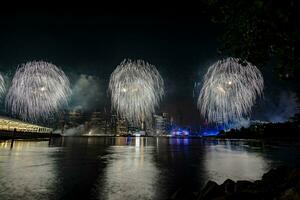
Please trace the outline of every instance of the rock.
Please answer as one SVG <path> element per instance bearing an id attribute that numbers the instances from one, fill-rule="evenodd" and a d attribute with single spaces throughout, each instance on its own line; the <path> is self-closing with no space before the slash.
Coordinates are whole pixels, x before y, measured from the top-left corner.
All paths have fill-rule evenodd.
<path id="1" fill-rule="evenodd" d="M 235 192 L 244 192 L 257 193 L 257 189 L 256 184 L 252 183 L 254 182 L 246 181 L 237 181 L 237 183 L 235 185 Z"/>
<path id="2" fill-rule="evenodd" d="M 233 180 L 229 179 L 228 179 L 221 185 L 223 185 L 225 194 L 230 194 L 234 193 L 235 187 L 235 182 Z"/>
<path id="3" fill-rule="evenodd" d="M 202 188 L 201 194 L 198 199 L 200 200 L 204 200 L 215 199 L 219 197 L 221 197 L 225 195 L 224 188 L 213 181 L 209 181 L 203 189 Z"/>
<path id="4" fill-rule="evenodd" d="M 179 193 L 181 192 L 182 188 L 178 188 L 180 189 L 176 190 L 168 200 L 173 200 L 177 198 Z"/>
<path id="5" fill-rule="evenodd" d="M 300 183 L 300 168 L 296 168 L 292 170 L 291 171 L 288 176 L 287 181 L 287 183 L 290 187 L 292 184 L 292 186 L 297 184 Z"/>
<path id="6" fill-rule="evenodd" d="M 297 192 L 295 188 L 292 188 L 288 189 L 281 194 L 279 198 L 279 200 L 300 200 L 300 193 L 298 191 Z"/>
<path id="7" fill-rule="evenodd" d="M 182 200 L 187 199 L 192 200 L 196 199 L 199 194 L 195 192 L 193 192 L 189 190 L 188 189 L 188 188 L 183 187 L 181 188 L 180 188 L 167 199 L 170 200 Z"/>
<path id="8" fill-rule="evenodd" d="M 231 195 L 226 197 L 226 200 L 266 200 L 266 199 L 262 197 L 258 194 L 255 194 L 246 192 L 242 192 L 240 193 L 235 193 Z"/>
<path id="9" fill-rule="evenodd" d="M 272 169 L 268 172 L 263 175 L 262 180 L 262 181 L 267 183 L 269 184 L 276 185 L 280 185 L 285 179 L 288 173 L 288 168 L 285 166 L 281 166 L 276 169 Z"/>
<path id="10" fill-rule="evenodd" d="M 263 175 L 262 180 L 258 180 L 254 182 L 246 181 L 239 181 L 235 182 L 229 179 L 225 180 L 223 184 L 219 185 L 215 182 L 211 181 L 208 182 L 199 195 L 197 199 L 200 200 L 224 200 L 222 199 L 231 200 L 239 200 L 241 199 L 246 200 L 251 199 L 260 200 L 274 200 L 272 199 L 281 200 L 300 200 L 300 168 L 296 168 L 290 171 L 287 167 L 280 167 L 276 169 L 272 169 L 268 172 Z"/>
<path id="11" fill-rule="evenodd" d="M 262 189 L 263 185 L 263 181 L 261 180 L 258 180 L 254 181 L 254 183 L 255 184 L 257 189 L 260 190 Z"/>
<path id="12" fill-rule="evenodd" d="M 288 167 L 282 166 L 276 169 L 272 169 L 268 172 L 263 175 L 262 180 L 260 183 L 259 187 L 265 197 L 278 196 L 280 192 L 284 190 L 286 187 L 286 179 L 289 173 Z"/>
<path id="13" fill-rule="evenodd" d="M 295 189 L 299 194 L 300 192 L 300 179 L 297 184 L 295 185 Z"/>

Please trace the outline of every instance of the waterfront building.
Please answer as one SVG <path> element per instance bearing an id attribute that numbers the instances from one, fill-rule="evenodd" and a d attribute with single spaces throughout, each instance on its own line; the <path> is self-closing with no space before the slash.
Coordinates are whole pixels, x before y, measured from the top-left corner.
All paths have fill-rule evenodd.
<path id="1" fill-rule="evenodd" d="M 106 134 L 108 130 L 109 126 L 108 122 L 109 122 L 108 118 L 105 113 L 94 111 L 91 115 L 89 121 L 90 128 L 94 128 L 97 129 L 98 132 L 102 134 Z"/>
<path id="2" fill-rule="evenodd" d="M 154 131 L 154 135 L 163 135 L 168 134 L 171 128 L 171 122 L 168 113 L 163 113 L 160 115 L 155 115 L 153 116 L 154 120 L 154 127 L 153 125 Z"/>
<path id="3" fill-rule="evenodd" d="M 116 127 L 116 133 L 119 135 L 124 135 L 128 134 L 128 124 L 126 120 L 121 118 L 119 118 L 118 120 L 117 118 Z"/>

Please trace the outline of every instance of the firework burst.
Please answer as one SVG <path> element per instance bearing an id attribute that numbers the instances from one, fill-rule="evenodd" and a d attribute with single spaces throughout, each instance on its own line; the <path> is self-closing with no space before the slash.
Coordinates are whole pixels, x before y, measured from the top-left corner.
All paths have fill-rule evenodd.
<path id="1" fill-rule="evenodd" d="M 233 58 L 227 58 L 219 61 L 210 66 L 204 78 L 204 82 L 198 98 L 197 105 L 202 115 L 206 117 L 209 122 L 214 122 L 228 124 L 241 120 L 250 114 L 251 108 L 254 104 L 257 97 L 262 95 L 264 84 L 263 78 L 261 72 L 253 65 L 248 62 L 243 62 L 239 59 Z"/>
<path id="2" fill-rule="evenodd" d="M 124 60 L 114 71 L 111 75 L 109 85 L 109 91 L 111 95 L 112 107 L 117 112 L 119 116 L 136 125 L 138 125 L 142 122 L 147 121 L 151 118 L 162 97 L 164 94 L 164 85 L 163 80 L 156 67 L 144 61 L 140 60 L 134 61 L 128 60 Z"/>
<path id="3" fill-rule="evenodd" d="M 3 97 L 6 91 L 5 82 L 4 78 L 0 72 L 0 99 L 2 100 Z"/>
<path id="4" fill-rule="evenodd" d="M 5 100 L 6 102 L 6 109 L 11 112 L 12 115 L 17 116 L 27 121 L 46 121 L 49 117 L 54 115 L 62 106 L 67 104 L 71 93 L 69 80 L 62 70 L 57 67 L 53 64 L 42 61 L 34 61 L 32 62 L 28 62 L 19 66 L 13 78 L 12 83 Z"/>

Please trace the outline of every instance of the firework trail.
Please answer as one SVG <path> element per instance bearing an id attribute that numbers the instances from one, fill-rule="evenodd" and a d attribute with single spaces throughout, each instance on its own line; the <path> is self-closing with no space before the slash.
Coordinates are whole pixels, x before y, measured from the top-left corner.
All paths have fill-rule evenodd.
<path id="1" fill-rule="evenodd" d="M 150 120 L 164 93 L 164 83 L 162 77 L 154 66 L 142 60 L 133 61 L 129 60 L 124 60 L 114 71 L 111 75 L 109 85 L 109 91 L 111 95 L 112 109 L 116 111 L 119 116 L 126 119 L 129 122 L 131 122 L 135 125 L 139 125 L 143 122 Z"/>
<path id="2" fill-rule="evenodd" d="M 22 118 L 23 120 L 36 122 L 39 121 L 45 121 L 56 113 L 62 106 L 67 104 L 71 93 L 69 80 L 62 70 L 57 67 L 53 64 L 42 61 L 35 61 L 31 62 L 28 62 L 19 66 L 13 78 L 12 83 L 5 100 L 6 102 L 6 109 L 11 112 L 11 114 Z"/>
<path id="3" fill-rule="evenodd" d="M 1 73 L 0 74 L 0 97 L 1 101 L 4 95 L 6 90 L 4 77 L 3 77 Z"/>
<path id="4" fill-rule="evenodd" d="M 235 58 L 228 58 L 219 61 L 210 66 L 204 78 L 204 82 L 198 98 L 197 105 L 202 115 L 206 117 L 209 122 L 223 123 L 227 125 L 233 122 L 239 121 L 246 117 L 250 114 L 251 108 L 254 104 L 257 97 L 262 95 L 264 84 L 263 78 L 261 72 L 253 65 L 248 62 L 243 62 L 239 59 Z"/>

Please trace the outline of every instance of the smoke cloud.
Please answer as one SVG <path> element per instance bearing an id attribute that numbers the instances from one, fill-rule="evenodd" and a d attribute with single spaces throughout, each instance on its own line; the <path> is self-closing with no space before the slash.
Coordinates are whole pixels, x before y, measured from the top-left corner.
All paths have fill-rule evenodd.
<path id="1" fill-rule="evenodd" d="M 84 125 L 79 125 L 79 126 L 66 129 L 63 131 L 63 135 L 62 132 L 62 130 L 60 129 L 55 130 L 54 133 L 59 134 L 61 134 L 64 136 L 78 136 L 83 134 L 84 132 Z"/>
<path id="2" fill-rule="evenodd" d="M 279 94 L 278 101 L 267 101 L 268 112 L 266 112 L 266 116 L 267 120 L 275 123 L 279 122 L 283 122 L 287 121 L 297 113 L 299 105 L 298 106 L 296 95 L 294 92 L 288 91 L 283 91 Z"/>
<path id="3" fill-rule="evenodd" d="M 72 95 L 70 104 L 70 108 L 74 110 L 89 111 L 93 111 L 101 108 L 104 104 L 105 94 L 105 90 L 103 86 L 103 81 L 97 77 L 91 75 L 81 74 L 78 79 L 75 83 L 72 89 Z"/>

